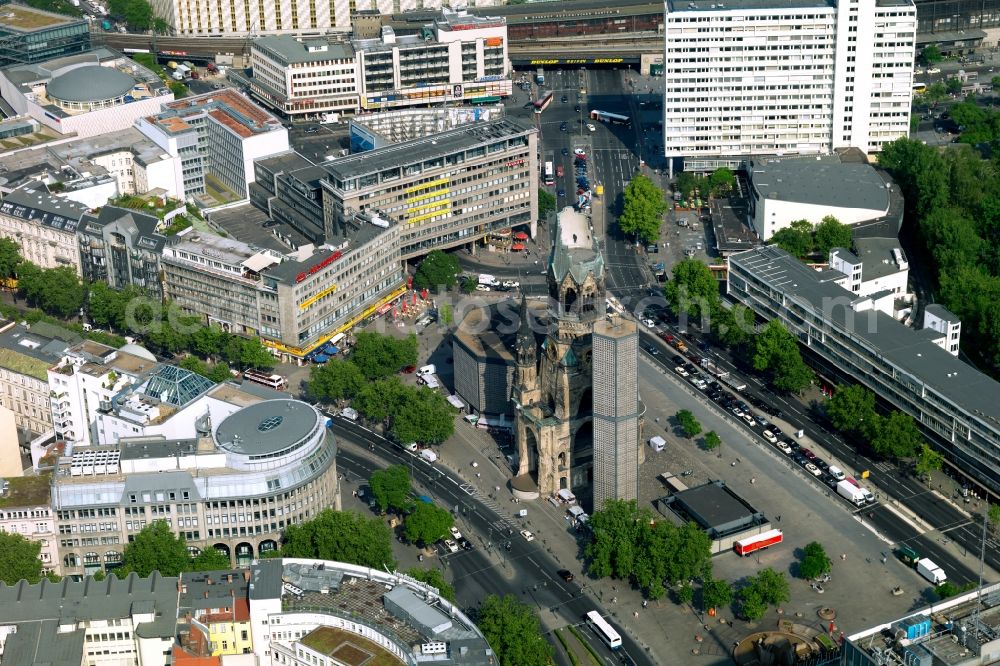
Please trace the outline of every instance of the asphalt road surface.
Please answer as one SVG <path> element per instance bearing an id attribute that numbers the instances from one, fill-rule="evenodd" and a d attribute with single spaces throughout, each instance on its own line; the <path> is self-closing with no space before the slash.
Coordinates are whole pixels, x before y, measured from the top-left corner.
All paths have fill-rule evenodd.
<path id="1" fill-rule="evenodd" d="M 334 416 L 333 431 L 339 440 L 375 448 L 372 452 L 387 465 L 399 464 L 411 467 L 411 477 L 419 488 L 459 515 L 462 527 L 474 529 L 479 542 L 476 549 L 443 556 L 452 570 L 459 604 L 465 608 L 472 608 L 488 594 L 515 594 L 524 602 L 537 607 L 550 623 L 553 615 L 566 624 L 580 625 L 586 612 L 602 607 L 586 593 L 586 579 L 578 570 L 578 565 L 558 564 L 546 550 L 540 537 L 529 543 L 519 533 L 520 526 L 512 519 L 503 517 L 493 507 L 493 501 L 478 495 L 472 487 L 443 467 L 431 464 L 397 447 L 378 435 L 350 421 Z M 655 662 L 620 627 L 623 643 L 622 650 L 613 654 L 598 640 L 590 641 L 608 664 L 619 664 L 626 655 L 637 665 L 652 666 Z M 369 459 L 338 446 L 337 460 L 339 470 L 367 479 L 375 468 Z M 557 576 L 556 571 L 569 567 L 584 584 L 582 588 L 576 581 L 567 583 Z M 509 551 L 503 546 L 510 543 Z"/>

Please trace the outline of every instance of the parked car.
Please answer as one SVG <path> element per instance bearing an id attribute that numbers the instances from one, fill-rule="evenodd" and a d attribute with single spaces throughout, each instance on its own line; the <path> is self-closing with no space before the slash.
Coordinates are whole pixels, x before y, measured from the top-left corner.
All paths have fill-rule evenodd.
<path id="1" fill-rule="evenodd" d="M 780 451 L 786 455 L 791 455 L 792 451 L 791 447 L 786 443 L 782 441 L 777 441 L 776 446 Z"/>
<path id="2" fill-rule="evenodd" d="M 450 532 L 455 541 L 461 541 L 463 538 L 463 536 L 457 527 L 453 526 L 450 528 Z"/>
<path id="3" fill-rule="evenodd" d="M 804 466 L 806 470 L 815 476 L 818 477 L 822 476 L 822 471 L 814 464 L 808 461 Z"/>
<path id="4" fill-rule="evenodd" d="M 455 553 L 458 552 L 459 548 L 457 543 L 451 539 L 445 539 L 444 544 L 445 548 L 451 553 Z"/>
<path id="5" fill-rule="evenodd" d="M 778 441 L 777 437 L 769 430 L 765 429 L 762 433 L 763 437 L 771 444 L 776 444 Z"/>
<path id="6" fill-rule="evenodd" d="M 748 411 L 743 413 L 742 418 L 749 426 L 753 427 L 757 425 L 757 423 L 752 413 Z"/>
<path id="7" fill-rule="evenodd" d="M 521 535 L 526 541 L 530 542 L 535 539 L 534 535 L 529 530 L 523 529 L 519 531 Z"/>
<path id="8" fill-rule="evenodd" d="M 687 377 L 690 375 L 682 365 L 678 365 L 674 367 L 674 371 L 682 377 Z"/>
<path id="9" fill-rule="evenodd" d="M 574 576 L 573 573 L 566 569 L 561 569 L 557 571 L 557 575 L 565 581 L 570 582 L 574 580 Z"/>
<path id="10" fill-rule="evenodd" d="M 562 95 L 561 100 L 562 103 L 567 103 L 568 101 L 568 96 L 564 95 Z"/>

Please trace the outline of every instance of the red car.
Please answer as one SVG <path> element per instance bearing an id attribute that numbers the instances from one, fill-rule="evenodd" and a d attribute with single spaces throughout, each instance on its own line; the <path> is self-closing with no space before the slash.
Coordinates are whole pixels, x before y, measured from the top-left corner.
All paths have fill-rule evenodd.
<path id="1" fill-rule="evenodd" d="M 564 169 L 562 165 L 557 165 L 555 171 L 556 176 L 559 177 L 563 177 L 564 175 Z"/>
<path id="2" fill-rule="evenodd" d="M 811 461 L 817 458 L 816 454 L 810 450 L 806 448 L 800 448 L 799 452 Z"/>

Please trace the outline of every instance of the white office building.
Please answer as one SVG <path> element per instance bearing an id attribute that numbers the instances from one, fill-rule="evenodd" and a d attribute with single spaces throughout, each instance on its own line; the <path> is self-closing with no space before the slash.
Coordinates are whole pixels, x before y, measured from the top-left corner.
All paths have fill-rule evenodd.
<path id="1" fill-rule="evenodd" d="M 250 86 L 255 97 L 272 108 L 289 115 L 352 113 L 458 102 L 481 103 L 494 102 L 512 93 L 511 66 L 509 61 L 506 20 L 443 10 L 433 21 L 422 28 L 420 34 L 399 35 L 389 26 L 382 27 L 378 38 L 342 40 L 330 37 L 298 39 L 290 35 L 265 36 L 255 40 L 251 52 L 253 75 Z"/>
<path id="2" fill-rule="evenodd" d="M 664 152 L 667 158 L 684 158 L 686 170 L 710 170 L 722 165 L 737 166 L 741 157 L 760 155 L 821 154 L 843 147 L 855 147 L 867 153 L 878 152 L 884 143 L 908 134 L 912 93 L 916 11 L 912 0 L 751 0 L 732 4 L 708 0 L 670 0 L 666 3 L 665 38 Z"/>

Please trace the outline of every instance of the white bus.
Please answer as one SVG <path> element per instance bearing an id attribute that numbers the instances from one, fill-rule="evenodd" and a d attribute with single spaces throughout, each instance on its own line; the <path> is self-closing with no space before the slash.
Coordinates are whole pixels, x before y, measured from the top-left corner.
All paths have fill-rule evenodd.
<path id="1" fill-rule="evenodd" d="M 544 185 L 551 186 L 555 184 L 555 179 L 553 165 L 552 161 L 545 161 L 543 168 L 543 181 Z"/>
<path id="2" fill-rule="evenodd" d="M 268 374 L 253 370 L 248 370 L 243 373 L 244 380 L 266 386 L 277 391 L 284 391 L 287 387 L 287 380 L 282 376 L 275 374 Z"/>
<path id="3" fill-rule="evenodd" d="M 586 614 L 586 620 L 591 629 L 613 650 L 619 649 L 622 645 L 621 636 L 611 626 L 597 611 L 591 611 Z"/>

